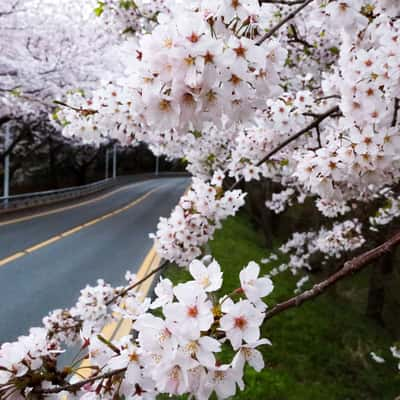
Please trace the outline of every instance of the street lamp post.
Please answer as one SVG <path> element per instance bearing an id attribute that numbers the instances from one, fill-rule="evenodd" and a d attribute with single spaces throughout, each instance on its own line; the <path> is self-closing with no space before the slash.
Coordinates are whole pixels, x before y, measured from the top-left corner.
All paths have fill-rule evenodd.
<path id="1" fill-rule="evenodd" d="M 115 181 L 117 174 L 117 144 L 115 143 L 113 147 L 113 178 Z"/>
<path id="2" fill-rule="evenodd" d="M 10 162 L 10 155 L 8 154 L 7 153 L 4 159 L 4 171 L 3 186 L 4 206 L 8 208 L 9 186 Z M 11 140 L 10 137 L 10 128 L 9 124 L 6 124 L 5 129 L 5 139 L 4 146 L 5 152 L 7 152 L 9 148 Z"/>
<path id="3" fill-rule="evenodd" d="M 157 154 L 156 158 L 155 173 L 156 176 L 160 175 L 159 174 L 159 157 Z"/>

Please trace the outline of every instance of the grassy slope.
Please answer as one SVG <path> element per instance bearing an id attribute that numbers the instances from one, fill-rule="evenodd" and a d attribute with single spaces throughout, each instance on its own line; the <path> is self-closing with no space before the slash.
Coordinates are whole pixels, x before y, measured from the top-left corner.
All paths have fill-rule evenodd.
<path id="1" fill-rule="evenodd" d="M 264 346 L 263 351 L 266 367 L 260 374 L 248 368 L 245 375 L 246 389 L 236 395 L 234 399 L 289 400 L 393 400 L 400 394 L 400 375 L 396 371 L 396 364 L 389 354 L 388 349 L 394 340 L 387 332 L 363 316 L 359 304 L 354 307 L 350 297 L 359 300 L 360 294 L 365 297 L 365 291 L 362 287 L 366 280 L 367 270 L 364 275 L 353 276 L 350 280 L 312 302 L 304 304 L 299 309 L 289 311 L 275 317 L 266 323 L 263 329 L 263 336 L 268 338 L 274 343 L 272 347 Z M 259 260 L 269 254 L 263 246 L 260 238 L 244 214 L 226 221 L 222 230 L 218 232 L 211 246 L 213 254 L 220 263 L 224 272 L 224 293 L 229 292 L 238 286 L 238 271 L 251 260 Z M 296 281 L 288 272 L 274 278 L 276 288 L 268 300 L 269 305 L 292 296 Z M 184 281 L 188 276 L 187 272 L 172 266 L 166 275 L 175 282 Z M 370 359 L 369 351 L 379 352 L 389 360 L 384 364 L 377 364 Z M 272 267 L 263 266 L 265 273 Z"/>

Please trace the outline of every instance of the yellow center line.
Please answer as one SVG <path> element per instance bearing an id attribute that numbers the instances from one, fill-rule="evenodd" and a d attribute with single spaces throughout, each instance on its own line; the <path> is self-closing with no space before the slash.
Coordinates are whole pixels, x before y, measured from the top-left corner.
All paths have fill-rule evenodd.
<path id="1" fill-rule="evenodd" d="M 108 193 L 89 200 L 83 201 L 79 203 L 43 212 L 42 212 L 27 216 L 13 219 L 2 222 L 0 222 L 0 226 L 4 226 L 37 218 L 53 214 L 58 213 L 72 209 L 86 205 L 102 200 L 111 196 L 121 191 L 126 190 L 138 184 L 139 183 L 133 183 L 135 184 L 126 185 L 120 188 L 114 190 Z"/>
<path id="2" fill-rule="evenodd" d="M 52 237 L 49 239 L 40 243 L 30 247 L 24 250 L 25 253 L 32 253 L 55 242 L 61 239 L 62 237 L 61 235 L 57 235 L 57 236 Z"/>
<path id="3" fill-rule="evenodd" d="M 127 335 L 131 332 L 133 323 L 130 319 L 121 318 L 118 314 L 114 314 L 115 320 L 105 326 L 100 333 L 107 341 L 118 340 Z M 136 280 L 138 281 L 142 279 L 151 271 L 153 271 L 159 267 L 161 262 L 161 258 L 157 253 L 154 245 L 147 254 L 136 275 Z M 75 374 L 71 379 L 71 383 L 87 378 L 91 377 L 91 370 L 85 367 L 90 366 L 90 359 L 86 358 L 80 365 L 79 370 L 79 375 Z M 141 293 L 142 300 L 147 296 L 157 274 L 155 274 L 138 286 L 137 291 Z M 186 195 L 190 187 L 190 185 L 185 191 L 184 195 Z"/>
<path id="4" fill-rule="evenodd" d="M 100 333 L 107 341 L 117 340 L 129 334 L 132 328 L 132 320 L 121 318 L 118 314 L 114 315 L 116 319 L 105 326 Z M 151 269 L 157 268 L 160 262 L 160 258 L 156 252 L 154 244 L 145 257 L 136 275 L 136 280 L 139 281 L 145 277 Z M 71 381 L 74 382 L 84 378 L 89 378 L 91 374 L 91 370 L 86 367 L 90 366 L 90 359 L 86 359 L 79 365 L 79 372 L 80 376 L 75 375 Z M 141 291 L 142 299 L 147 295 L 154 278 L 154 276 L 138 286 L 137 291 Z M 145 283 L 145 291 L 142 289 Z"/>
<path id="5" fill-rule="evenodd" d="M 127 319 L 123 319 L 117 326 L 110 339 L 111 340 L 117 340 L 129 334 L 132 328 L 133 321 Z M 154 275 L 148 279 L 139 286 L 138 292 L 141 292 L 141 300 L 143 301 L 148 294 L 156 275 Z M 151 261 L 143 273 L 141 279 L 147 275 L 150 271 L 156 269 L 160 265 L 161 259 L 155 251 Z"/>
<path id="6" fill-rule="evenodd" d="M 1 260 L 0 261 L 0 267 L 19 258 L 25 255 L 27 255 L 23 252 L 18 252 L 11 256 L 5 258 Z"/>
<path id="7" fill-rule="evenodd" d="M 115 320 L 105 326 L 100 333 L 107 341 L 118 340 L 127 335 L 131 332 L 133 322 L 129 319 L 123 319 L 118 314 L 114 314 Z M 140 267 L 136 275 L 136 280 L 138 281 L 142 279 L 151 271 L 153 271 L 159 267 L 161 262 L 161 258 L 157 253 L 154 245 L 147 254 Z M 74 375 L 71 380 L 71 383 L 81 380 L 83 378 L 88 378 L 92 375 L 90 369 L 85 367 L 91 366 L 89 358 L 80 363 L 79 375 Z M 137 291 L 141 293 L 142 300 L 147 296 L 157 274 L 155 274 L 138 286 Z M 190 187 L 190 185 L 185 191 L 184 195 L 186 195 Z"/>
<path id="8" fill-rule="evenodd" d="M 115 339 L 117 340 L 126 335 L 130 332 L 132 325 L 132 320 L 120 318 L 118 322 L 117 320 L 113 325 L 115 329 L 110 333 L 108 337 L 104 336 L 110 341 Z M 136 280 L 139 281 L 145 277 L 152 266 L 157 255 L 154 245 L 146 256 L 136 276 Z M 142 289 L 145 282 L 143 282 L 135 289 L 139 292 L 141 292 L 141 299 L 143 300 L 147 294 L 148 290 L 144 293 Z M 107 327 L 104 328 L 107 329 Z"/>
<path id="9" fill-rule="evenodd" d="M 112 212 L 106 214 L 102 216 L 80 225 L 62 233 L 54 236 L 46 240 L 28 248 L 5 258 L 0 260 L 0 267 L 5 265 L 19 258 L 32 253 L 42 248 L 60 240 L 77 232 L 83 229 L 105 220 L 121 213 L 135 206 L 143 201 L 153 193 L 167 185 L 163 185 L 149 191 L 137 199 L 126 205 Z"/>

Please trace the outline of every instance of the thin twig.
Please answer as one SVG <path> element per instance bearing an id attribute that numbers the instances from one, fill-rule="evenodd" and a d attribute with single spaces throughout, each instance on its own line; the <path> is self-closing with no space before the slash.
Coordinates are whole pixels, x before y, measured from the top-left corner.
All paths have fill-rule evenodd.
<path id="1" fill-rule="evenodd" d="M 317 136 L 318 144 L 319 148 L 322 148 L 321 138 L 321 134 L 319 125 L 317 125 L 316 128 Z"/>
<path id="2" fill-rule="evenodd" d="M 101 379 L 106 379 L 124 373 L 128 368 L 122 368 L 107 372 L 103 374 L 91 377 L 69 385 L 54 387 L 55 388 L 43 389 L 39 388 L 33 390 L 34 393 L 39 394 L 52 394 L 59 393 L 63 391 L 73 392 L 79 390 L 81 387 L 94 382 Z"/>
<path id="3" fill-rule="evenodd" d="M 161 262 L 160 266 L 150 272 L 145 276 L 141 279 L 133 284 L 127 287 L 119 293 L 106 303 L 106 305 L 110 305 L 111 304 L 117 299 L 120 297 L 122 297 L 127 294 L 130 290 L 132 290 L 144 282 L 152 276 L 158 272 L 162 270 L 168 265 L 168 261 L 165 260 Z"/>
<path id="4" fill-rule="evenodd" d="M 108 306 L 112 304 L 114 302 L 119 298 L 124 296 L 131 290 L 132 290 L 144 282 L 152 276 L 163 269 L 168 265 L 168 261 L 163 261 L 160 265 L 160 266 L 150 272 L 140 280 L 125 288 L 120 292 L 115 295 L 112 299 L 105 303 Z M 74 325 L 70 325 L 66 327 L 66 329 L 59 329 L 55 332 L 57 333 L 61 332 L 67 329 L 72 329 L 80 328 L 82 324 L 82 320 L 80 320 Z"/>
<path id="5" fill-rule="evenodd" d="M 309 4 L 315 0 L 308 0 L 304 2 L 297 8 L 290 13 L 276 25 L 270 30 L 262 37 L 256 42 L 256 45 L 260 45 L 265 41 L 275 34 L 280 28 L 293 18 L 300 12 Z"/>
<path id="6" fill-rule="evenodd" d="M 290 27 L 293 39 L 289 40 L 288 44 L 289 43 L 297 43 L 301 44 L 305 47 L 309 48 L 314 47 L 304 39 L 299 36 L 296 26 L 294 24 L 290 24 Z"/>
<path id="7" fill-rule="evenodd" d="M 335 95 L 335 94 L 333 95 L 328 95 L 323 97 L 317 98 L 314 100 L 317 102 L 326 100 L 331 99 L 339 99 L 340 101 L 341 97 L 340 95 Z"/>
<path id="8" fill-rule="evenodd" d="M 340 270 L 333 274 L 327 279 L 315 285 L 311 289 L 291 298 L 286 301 L 275 306 L 266 313 L 266 320 L 286 310 L 299 306 L 306 301 L 313 299 L 319 296 L 328 288 L 344 278 L 361 270 L 372 262 L 393 249 L 400 243 L 400 232 L 397 232 L 394 236 L 379 246 L 364 253 L 346 262 Z"/>
<path id="9" fill-rule="evenodd" d="M 86 116 L 92 115 L 98 113 L 98 111 L 93 109 L 86 109 L 74 107 L 64 102 L 58 100 L 54 100 L 53 103 L 59 105 L 66 107 L 83 115 Z"/>
<path id="10" fill-rule="evenodd" d="M 400 100 L 399 98 L 395 98 L 394 106 L 394 110 L 393 117 L 391 125 L 393 127 L 395 127 L 397 123 L 398 113 L 400 106 Z"/>

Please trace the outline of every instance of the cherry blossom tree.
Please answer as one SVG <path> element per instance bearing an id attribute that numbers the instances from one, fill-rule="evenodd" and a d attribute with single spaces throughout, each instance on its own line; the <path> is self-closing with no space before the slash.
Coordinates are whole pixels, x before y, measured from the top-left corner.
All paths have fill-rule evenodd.
<path id="1" fill-rule="evenodd" d="M 60 126 L 54 127 L 50 116 L 57 109 L 53 101 L 60 98 L 69 90 L 86 90 L 95 87 L 101 79 L 107 79 L 107 73 L 124 70 L 123 64 L 118 59 L 118 51 L 114 46 L 119 42 L 119 38 L 105 30 L 102 24 L 94 16 L 93 11 L 94 3 L 89 2 L 83 5 L 78 1 L 17 0 L 9 2 L 3 2 L 0 6 L 0 97 L 0 130 L 7 123 L 13 125 L 11 143 L 8 148 L 4 148 L 3 134 L 0 143 L 1 158 L 12 152 L 11 164 L 12 172 L 21 167 L 21 161 L 50 148 L 49 140 L 55 143 L 62 143 L 68 147 L 82 142 L 67 140 L 60 133 Z M 51 152 L 52 157 L 58 158 L 57 152 Z"/>
<path id="2" fill-rule="evenodd" d="M 127 287 L 113 288 L 101 280 L 96 287 L 85 287 L 75 306 L 67 310 L 56 310 L 45 318 L 43 328 L 33 328 L 28 335 L 0 347 L 0 391 L 7 398 L 41 397 L 153 399 L 158 393 L 189 394 L 198 399 L 208 399 L 214 391 L 218 398 L 228 398 L 244 387 L 243 368 L 246 363 L 258 371 L 265 367 L 257 347 L 271 343 L 260 335 L 260 325 L 266 320 L 321 295 L 328 288 L 392 251 L 400 241 L 396 222 L 399 212 L 399 166 L 400 6 L 395 0 L 214 0 L 170 1 L 161 2 L 97 2 L 97 14 L 104 18 L 121 18 L 125 27 L 127 16 L 140 16 L 123 45 L 132 49 L 124 75 L 114 76 L 96 90 L 68 94 L 56 118 L 65 124 L 64 135 L 81 137 L 86 143 L 101 143 L 108 138 L 120 140 L 123 145 L 138 141 L 147 142 L 154 152 L 172 158 L 185 158 L 194 177 L 190 188 L 168 218 L 161 218 L 154 235 L 157 251 L 166 262 L 139 281 L 127 272 Z M 319 228 L 296 233 L 278 249 L 288 260 L 265 276 L 260 276 L 258 260 L 250 261 L 240 274 L 236 290 L 219 298 L 215 292 L 222 287 L 222 272 L 217 261 L 205 255 L 205 246 L 224 219 L 235 214 L 245 204 L 247 182 L 267 180 L 283 188 L 262 205 L 277 213 L 309 198 L 327 222 Z M 143 280 L 165 268 L 167 260 L 188 268 L 194 280 L 176 285 L 162 278 L 155 289 L 156 298 L 143 300 L 136 290 Z M 93 374 L 87 379 L 71 383 L 67 379 L 79 366 L 58 370 L 56 360 L 64 344 L 78 344 L 83 358 L 89 358 Z M 302 275 L 291 299 L 267 308 L 264 299 L 273 291 L 273 276 L 287 269 Z M 132 334 L 119 340 L 108 341 L 99 333 L 116 311 L 132 321 Z M 319 254 L 321 265 L 334 261 L 343 265 L 323 281 L 303 291 L 314 254 Z M 217 360 L 223 343 L 236 353 L 230 362 L 222 364 Z M 263 264 L 279 256 L 273 253 Z"/>

